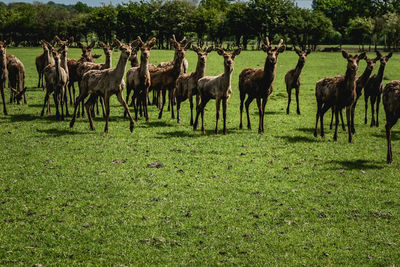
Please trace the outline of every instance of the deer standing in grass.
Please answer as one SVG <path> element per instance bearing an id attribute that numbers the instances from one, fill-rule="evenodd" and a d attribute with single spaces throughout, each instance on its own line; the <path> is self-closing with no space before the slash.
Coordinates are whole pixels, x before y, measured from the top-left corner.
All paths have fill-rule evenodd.
<path id="1" fill-rule="evenodd" d="M 227 134 L 226 121 L 226 115 L 228 100 L 232 92 L 231 85 L 232 73 L 234 69 L 234 61 L 236 56 L 240 54 L 241 48 L 236 49 L 232 52 L 227 52 L 220 48 L 216 48 L 217 53 L 224 58 L 224 72 L 218 76 L 206 76 L 198 80 L 197 89 L 201 99 L 200 103 L 196 109 L 196 117 L 195 121 L 193 125 L 193 130 L 197 130 L 199 116 L 201 113 L 202 125 L 201 129 L 203 134 L 205 134 L 204 121 L 204 110 L 206 105 L 210 99 L 216 99 L 216 121 L 215 134 L 218 134 L 218 122 L 219 118 L 220 106 L 222 100 L 223 116 L 223 134 Z"/>
<path id="2" fill-rule="evenodd" d="M 176 52 L 174 54 L 174 58 L 171 60 L 167 62 L 161 62 L 156 66 L 160 68 L 165 67 L 173 66 L 175 61 L 176 61 L 177 57 L 178 56 Z M 174 42 L 172 43 L 178 43 L 182 46 L 186 46 L 188 43 L 188 41 L 185 36 L 180 42 L 177 41 L 175 35 L 173 35 L 173 38 Z M 186 73 L 188 68 L 188 62 L 186 58 L 184 58 L 182 62 L 182 70 L 180 70 L 184 73 Z"/>
<path id="3" fill-rule="evenodd" d="M 48 65 L 54 64 L 54 60 L 48 47 L 46 43 L 42 40 L 41 41 L 43 48 L 43 52 L 40 54 L 36 56 L 35 62 L 37 71 L 39 76 L 38 79 L 38 88 L 42 87 L 44 91 L 44 84 L 43 80 L 44 74 L 44 68 Z M 51 45 L 54 45 L 54 43 L 52 40 Z"/>
<path id="4" fill-rule="evenodd" d="M 126 102 L 128 102 L 129 93 L 133 90 L 132 103 L 134 104 L 135 116 L 135 120 L 138 120 L 138 106 L 143 107 L 143 112 L 147 122 L 149 121 L 148 110 L 148 96 L 151 83 L 149 68 L 148 64 L 150 57 L 150 50 L 155 44 L 157 38 L 153 38 L 145 44 L 139 36 L 138 36 L 136 41 L 131 45 L 138 48 L 139 48 L 141 52 L 140 61 L 140 66 L 129 69 L 126 75 L 127 85 L 127 95 Z M 127 112 L 125 110 L 124 117 L 125 117 Z"/>
<path id="5" fill-rule="evenodd" d="M 86 97 L 90 94 L 88 101 L 84 104 L 87 112 L 91 130 L 95 130 L 91 112 L 91 107 L 95 102 L 98 96 L 103 97 L 106 111 L 106 121 L 104 131 L 106 134 L 108 131 L 108 126 L 110 111 L 110 99 L 111 95 L 116 94 L 119 102 L 121 103 L 127 112 L 130 120 L 130 131 L 133 132 L 134 122 L 130 112 L 128 106 L 123 97 L 123 88 L 125 87 L 124 76 L 126 65 L 131 53 L 131 47 L 122 43 L 116 39 L 115 43 L 121 52 L 121 54 L 118 62 L 116 68 L 112 68 L 101 70 L 93 70 L 86 72 L 83 76 L 81 83 L 81 90 L 75 104 L 73 117 L 70 123 L 71 129 L 74 125 L 76 116 L 77 108 L 81 101 L 84 101 Z"/>
<path id="6" fill-rule="evenodd" d="M 342 56 L 348 61 L 345 76 L 338 76 L 331 78 L 325 78 L 317 82 L 316 87 L 317 112 L 316 117 L 316 124 L 314 134 L 317 138 L 318 125 L 318 121 L 320 118 L 321 128 L 321 136 L 324 137 L 323 121 L 323 117 L 326 111 L 333 107 L 335 111 L 336 124 L 335 125 L 335 132 L 333 137 L 333 141 L 337 141 L 337 130 L 339 122 L 339 111 L 344 108 L 346 108 L 346 113 L 348 129 L 351 129 L 352 107 L 356 99 L 356 77 L 359 61 L 367 56 L 366 55 L 365 51 L 359 55 L 352 56 L 342 49 Z M 348 139 L 351 144 L 352 141 L 352 131 L 348 130 Z"/>
<path id="7" fill-rule="evenodd" d="M 25 69 L 23 64 L 16 56 L 12 55 L 7 55 L 7 60 L 8 80 L 8 87 L 9 87 L 11 91 L 10 98 L 10 104 L 14 101 L 16 101 L 18 105 L 22 103 L 22 97 L 23 97 L 25 105 L 27 103 L 25 93 L 26 89 L 25 84 Z"/>
<path id="8" fill-rule="evenodd" d="M 392 81 L 387 84 L 386 85 L 383 91 L 383 103 L 386 115 L 386 126 L 385 124 L 387 143 L 387 163 L 391 164 L 393 160 L 392 156 L 391 137 L 391 130 L 398 120 L 400 116 L 400 81 Z"/>
<path id="9" fill-rule="evenodd" d="M 353 105 L 352 106 L 352 121 L 351 119 L 352 126 L 351 124 L 352 133 L 355 134 L 354 121 L 355 108 L 358 100 L 359 98 L 362 94 L 362 90 L 365 86 L 367 83 L 372 72 L 376 65 L 376 63 L 380 58 L 379 54 L 376 58 L 372 59 L 370 59 L 366 55 L 365 60 L 367 64 L 365 69 L 363 73 L 360 77 L 356 78 L 356 99 Z M 343 119 L 342 110 L 340 110 L 340 117 L 342 125 L 342 129 L 345 131 L 346 130 L 345 125 Z M 330 129 L 332 129 L 333 125 L 334 110 L 332 107 L 332 114 L 331 118 Z"/>
<path id="10" fill-rule="evenodd" d="M 68 104 L 66 98 L 66 94 L 68 79 L 68 69 L 67 62 L 68 50 L 68 46 L 74 41 L 71 39 L 65 43 L 56 51 L 49 43 L 48 45 L 52 52 L 55 64 L 46 66 L 45 70 L 44 70 L 46 94 L 44 100 L 43 109 L 42 107 L 41 116 L 43 116 L 46 105 L 49 100 L 49 96 L 53 93 L 53 97 L 56 108 L 56 119 L 59 120 L 60 118 L 60 114 L 58 105 L 60 102 L 61 110 L 61 120 L 64 120 L 64 111 L 63 107 L 65 103 L 66 112 L 66 116 L 69 116 L 68 109 Z"/>
<path id="11" fill-rule="evenodd" d="M 176 80 L 182 72 L 182 62 L 185 56 L 186 49 L 190 44 L 181 45 L 181 43 L 177 42 L 175 38 L 169 39 L 174 45 L 175 49 L 176 59 L 172 66 L 151 68 L 149 69 L 150 73 L 151 81 L 151 89 L 157 92 L 162 93 L 162 105 L 161 105 L 158 118 L 161 119 L 166 100 L 166 92 L 169 91 L 169 103 L 173 102 L 172 101 L 173 95 L 173 91 L 176 85 Z M 171 118 L 174 118 L 174 112 L 173 105 L 171 105 Z"/>
<path id="12" fill-rule="evenodd" d="M 287 46 L 283 45 L 283 40 L 281 39 L 278 45 L 274 49 L 267 36 L 262 47 L 263 51 L 267 53 L 267 57 L 265 63 L 264 68 L 259 69 L 253 68 L 247 68 L 242 71 L 239 76 L 240 106 L 240 123 L 239 128 L 243 129 L 242 119 L 243 105 L 246 95 L 249 95 L 245 103 L 247 118 L 247 128 L 251 130 L 251 126 L 249 112 L 249 107 L 252 101 L 256 98 L 257 104 L 259 111 L 259 124 L 258 133 L 264 133 L 264 121 L 265 107 L 269 96 L 273 90 L 273 84 L 276 74 L 276 67 L 279 54 L 284 52 Z"/>
<path id="13" fill-rule="evenodd" d="M 374 126 L 379 127 L 379 117 L 378 119 L 379 111 L 379 105 L 381 100 L 381 96 L 383 87 L 383 82 L 382 84 L 385 68 L 387 63 L 393 54 L 391 53 L 385 56 L 381 55 L 381 53 L 377 51 L 377 54 L 380 58 L 380 66 L 377 74 L 370 77 L 365 87 L 365 91 L 364 95 L 365 101 L 365 124 L 367 124 L 367 118 L 368 100 L 369 96 L 370 98 L 372 117 L 370 126 L 372 127 Z M 374 109 L 375 101 L 376 103 L 376 121 L 375 123 Z"/>
<path id="14" fill-rule="evenodd" d="M 195 72 L 188 74 L 181 74 L 178 78 L 176 82 L 176 87 L 174 91 L 174 97 L 177 103 L 177 122 L 180 123 L 180 103 L 189 98 L 191 116 L 190 125 L 193 125 L 193 95 L 196 95 L 196 108 L 199 103 L 199 95 L 197 89 L 197 81 L 205 76 L 207 55 L 213 50 L 212 46 L 204 49 L 204 50 L 193 45 L 192 48 L 197 53 L 198 57 L 197 65 Z"/>
<path id="15" fill-rule="evenodd" d="M 6 107 L 4 90 L 6 85 L 7 73 L 7 62 L 6 55 L 7 41 L 0 41 L 0 91 L 2 99 L 3 105 L 3 111 L 4 115 L 7 115 L 7 111 Z"/>
<path id="16" fill-rule="evenodd" d="M 300 78 L 301 72 L 305 64 L 306 59 L 311 50 L 308 49 L 304 51 L 299 50 L 296 48 L 294 48 L 296 53 L 299 57 L 298 62 L 295 68 L 290 70 L 286 73 L 285 78 L 286 87 L 288 95 L 288 103 L 286 113 L 289 114 L 289 110 L 291 101 L 291 95 L 293 87 L 295 89 L 296 97 L 297 110 L 297 114 L 300 115 L 299 100 L 299 93 L 301 82 L 300 83 Z"/>

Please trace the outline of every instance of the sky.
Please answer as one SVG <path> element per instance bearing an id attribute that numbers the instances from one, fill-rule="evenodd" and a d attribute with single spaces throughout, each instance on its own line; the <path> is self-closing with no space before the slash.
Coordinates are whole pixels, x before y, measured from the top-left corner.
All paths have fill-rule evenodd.
<path id="1" fill-rule="evenodd" d="M 122 2 L 127 2 L 130 0 L 103 0 L 99 1 L 93 0 L 89 0 L 85 1 L 83 0 L 81 1 L 91 6 L 98 6 L 102 4 L 100 3 L 105 3 L 107 4 L 111 2 L 113 5 L 118 4 Z M 295 0 L 295 1 L 299 7 L 306 8 L 311 8 L 312 0 Z M 65 4 L 74 4 L 80 0 L 68 0 L 64 1 L 58 0 L 53 0 L 53 2 Z M 1 1 L 6 3 L 7 4 L 11 2 L 33 2 L 33 0 L 0 0 Z M 43 2 L 47 4 L 48 0 L 41 0 L 37 2 Z"/>

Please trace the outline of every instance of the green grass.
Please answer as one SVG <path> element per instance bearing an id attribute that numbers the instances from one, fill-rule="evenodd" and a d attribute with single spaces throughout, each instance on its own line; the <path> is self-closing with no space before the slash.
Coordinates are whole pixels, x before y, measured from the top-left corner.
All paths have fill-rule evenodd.
<path id="1" fill-rule="evenodd" d="M 290 116 L 285 114 L 287 99 L 283 75 L 297 63 L 295 52 L 284 52 L 279 58 L 274 90 L 267 104 L 264 135 L 257 134 L 258 117 L 255 101 L 251 106 L 252 130 L 239 130 L 239 108 L 238 75 L 244 67 L 262 67 L 265 59 L 264 52 L 243 52 L 236 59 L 232 83 L 233 93 L 229 103 L 227 117 L 228 135 L 214 135 L 215 117 L 215 101 L 210 101 L 206 108 L 205 119 L 207 135 L 191 131 L 188 101 L 182 104 L 182 124 L 178 125 L 168 111 L 160 121 L 155 106 L 150 106 L 150 123 L 140 120 L 135 125 L 133 133 L 129 133 L 129 121 L 122 118 L 123 110 L 114 96 L 112 100 L 109 134 L 103 135 L 104 118 L 95 118 L 96 132 L 90 131 L 87 118 L 78 118 L 73 129 L 69 129 L 69 118 L 64 122 L 55 121 L 54 108 L 51 116 L 39 117 L 44 97 L 43 90 L 34 88 L 38 81 L 33 59 L 42 49 L 7 49 L 25 62 L 28 105 L 8 105 L 9 116 L 0 115 L 0 265 L 156 265 L 336 265 L 391 265 L 400 263 L 400 174 L 400 135 L 398 125 L 394 127 L 393 140 L 394 164 L 386 165 L 385 115 L 381 106 L 380 128 L 372 128 L 363 124 L 364 102 L 361 97 L 356 110 L 355 126 L 357 131 L 352 145 L 347 142 L 347 134 L 339 129 L 338 143 L 332 141 L 333 131 L 327 126 L 325 139 L 313 137 L 316 107 L 314 92 L 316 81 L 324 77 L 344 74 L 346 62 L 339 53 L 311 53 L 303 70 L 300 101 L 302 115 L 296 115 L 293 101 Z M 207 75 L 217 75 L 223 71 L 222 58 L 213 51 L 208 58 Z M 399 79 L 399 55 L 395 54 L 386 67 L 385 81 Z M 154 63 L 171 59 L 174 52 L 153 50 L 150 61 Z M 189 70 L 194 70 L 197 58 L 194 52 L 188 50 Z M 70 49 L 70 56 L 77 58 L 80 50 Z M 164 165 L 159 168 L 148 167 L 154 161 Z M 113 64 L 117 63 L 119 52 L 115 52 Z M 365 62 L 360 62 L 360 73 L 365 69 Z M 327 113 L 325 123 L 329 123 L 331 113 Z"/>

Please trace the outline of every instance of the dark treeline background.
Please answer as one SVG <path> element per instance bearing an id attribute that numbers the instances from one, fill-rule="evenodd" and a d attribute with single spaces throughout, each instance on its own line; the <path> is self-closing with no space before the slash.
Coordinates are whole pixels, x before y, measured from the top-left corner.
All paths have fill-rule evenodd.
<path id="1" fill-rule="evenodd" d="M 400 42 L 400 0 L 313 0 L 312 10 L 299 8 L 290 0 L 250 0 L 245 2 L 226 0 L 165 0 L 148 0 L 146 1 L 129 2 L 115 6 L 111 5 L 103 5 L 99 7 L 90 7 L 80 1 L 74 5 L 64 5 L 51 2 L 45 4 L 37 2 L 32 4 L 22 3 L 11 3 L 7 5 L 0 1 L 0 39 L 7 39 L 17 46 L 38 46 L 41 39 L 52 40 L 56 34 L 63 38 L 74 36 L 76 41 L 87 42 L 93 40 L 111 42 L 116 37 L 127 42 L 133 41 L 139 34 L 143 40 L 153 36 L 157 38 L 159 48 L 165 48 L 169 45 L 168 41 L 173 33 L 179 39 L 185 36 L 202 44 L 209 41 L 219 46 L 222 42 L 229 46 L 243 45 L 245 49 L 258 49 L 261 41 L 267 36 L 274 39 L 284 38 L 287 43 L 315 49 L 318 44 L 327 44 L 341 46 L 342 43 L 359 45 L 361 49 L 367 48 L 372 49 L 381 44 L 387 49 L 398 50 Z"/>

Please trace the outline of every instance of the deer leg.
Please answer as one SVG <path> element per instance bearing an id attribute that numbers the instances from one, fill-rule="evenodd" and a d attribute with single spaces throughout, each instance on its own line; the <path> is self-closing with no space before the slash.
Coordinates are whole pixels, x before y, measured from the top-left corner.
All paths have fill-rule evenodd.
<path id="1" fill-rule="evenodd" d="M 163 90 L 162 93 L 162 104 L 159 114 L 158 119 L 161 119 L 162 117 L 163 107 L 164 109 L 166 98 L 166 90 Z"/>
<path id="2" fill-rule="evenodd" d="M 144 115 L 146 119 L 146 122 L 149 122 L 148 108 L 149 100 L 148 102 L 149 96 L 149 90 L 147 87 L 144 91 L 144 101 L 143 99 L 144 105 Z"/>
<path id="3" fill-rule="evenodd" d="M 287 86 L 288 99 L 288 103 L 287 106 L 286 113 L 289 114 L 289 110 L 291 101 L 291 98 L 292 88 L 288 88 Z"/>
<path id="4" fill-rule="evenodd" d="M 204 103 L 201 109 L 201 115 L 202 123 L 202 127 L 201 129 L 203 134 L 206 134 L 204 124 L 204 112 L 206 104 L 207 104 L 210 99 L 211 98 L 207 98 L 204 102 Z"/>
<path id="5" fill-rule="evenodd" d="M 322 105 L 319 101 L 317 104 L 316 122 L 314 134 L 314 137 L 317 137 L 318 133 L 317 135 L 318 127 L 318 122 L 320 115 L 322 107 Z"/>
<path id="6" fill-rule="evenodd" d="M 328 110 L 333 107 L 330 105 L 324 104 L 320 112 L 320 121 L 321 133 L 321 137 L 324 137 L 324 128 L 323 119 L 324 115 L 326 112 Z"/>
<path id="7" fill-rule="evenodd" d="M 96 99 L 96 95 L 92 94 L 91 94 L 88 100 L 86 101 L 85 106 L 87 113 L 88 118 L 90 125 L 90 129 L 94 131 L 95 129 L 95 127 L 93 123 L 92 112 L 92 107 L 95 103 Z"/>
<path id="8" fill-rule="evenodd" d="M 189 101 L 190 109 L 190 125 L 193 125 L 193 95 L 190 94 L 188 97 Z M 177 102 L 178 104 L 178 100 L 177 98 Z M 179 122 L 180 124 L 180 120 L 179 118 Z M 197 95 L 196 96 L 197 98 Z"/>
<path id="9" fill-rule="evenodd" d="M 9 104 L 12 104 L 13 102 L 14 95 L 12 89 L 10 88 L 11 89 L 10 92 L 10 100 Z"/>
<path id="10" fill-rule="evenodd" d="M 262 113 L 261 98 L 259 97 L 257 97 L 256 100 L 259 112 L 259 122 L 258 133 L 261 134 L 262 134 Z"/>
<path id="11" fill-rule="evenodd" d="M 79 116 L 79 112 L 78 109 L 80 106 L 80 102 L 85 100 L 84 99 L 88 96 L 87 90 L 84 94 L 80 89 L 80 93 L 78 97 L 75 102 L 74 107 L 74 111 L 73 116 L 70 123 L 70 125 L 71 129 L 74 125 L 77 114 L 77 112 Z"/>
<path id="12" fill-rule="evenodd" d="M 180 104 L 181 104 L 180 97 L 176 97 L 177 109 L 177 123 L 179 124 L 181 123 L 180 116 L 180 107 L 181 109 Z M 189 98 L 190 103 L 191 101 L 190 100 Z M 192 103 L 191 103 L 191 104 L 192 107 Z"/>
<path id="13" fill-rule="evenodd" d="M 370 127 L 376 126 L 375 125 L 375 107 L 374 107 L 376 99 L 376 96 L 371 96 L 370 99 L 371 107 L 371 111 L 372 115 Z"/>
<path id="14" fill-rule="evenodd" d="M 53 96 L 54 101 L 56 109 L 56 120 L 59 120 L 60 115 L 59 111 L 58 102 L 58 96 L 57 91 L 54 91 Z"/>
<path id="15" fill-rule="evenodd" d="M 298 115 L 302 114 L 300 113 L 299 100 L 299 87 L 294 89 L 296 89 L 296 96 L 297 110 L 296 110 Z"/>
<path id="16" fill-rule="evenodd" d="M 396 123 L 398 119 L 395 115 L 394 117 L 393 114 L 388 114 L 390 113 L 386 112 L 386 120 L 387 122 L 385 126 L 386 131 L 387 143 L 387 163 L 392 163 L 392 156 L 391 139 L 391 129 Z"/>
<path id="17" fill-rule="evenodd" d="M 334 109 L 335 113 L 335 130 L 333 138 L 334 141 L 337 141 L 337 133 L 339 121 L 339 108 L 336 106 L 331 107 Z"/>
<path id="18" fill-rule="evenodd" d="M 131 114 L 129 110 L 129 108 L 126 102 L 123 97 L 122 90 L 121 90 L 117 93 L 117 97 L 119 101 L 122 105 L 126 111 L 128 115 L 130 122 L 130 132 L 132 132 L 134 127 L 134 121 Z M 147 94 L 145 94 L 144 98 L 146 98 L 143 100 L 147 101 Z M 146 111 L 144 111 L 145 113 L 146 115 Z"/>
<path id="19" fill-rule="evenodd" d="M 67 88 L 67 86 L 65 86 L 64 95 L 64 102 L 66 110 L 66 117 L 70 117 L 69 111 L 68 108 L 68 101 L 66 92 Z"/>
<path id="20" fill-rule="evenodd" d="M 342 130 L 345 131 L 346 131 L 346 129 L 343 118 L 343 114 L 342 110 L 344 109 L 340 109 L 339 111 L 340 113 L 340 117 L 342 125 Z"/>
<path id="21" fill-rule="evenodd" d="M 72 95 L 70 81 L 68 84 L 68 92 L 70 100 L 70 105 L 73 105 L 73 102 Z"/>
<path id="22" fill-rule="evenodd" d="M 6 105 L 5 101 L 4 86 L 1 88 L 0 87 L 1 94 L 3 105 L 3 111 L 4 115 L 7 115 Z M 0 85 L 1 87 L 1 83 Z"/>
<path id="23" fill-rule="evenodd" d="M 355 134 L 354 120 L 355 112 L 355 108 L 358 100 L 358 96 L 352 106 L 352 110 L 351 115 L 352 116 L 351 123 L 351 128 L 352 134 Z"/>
<path id="24" fill-rule="evenodd" d="M 330 130 L 332 130 L 333 126 L 334 115 L 335 113 L 334 109 L 332 106 L 331 113 L 331 119 L 330 126 Z"/>
<path id="25" fill-rule="evenodd" d="M 46 92 L 44 100 L 43 109 L 42 107 L 41 116 L 45 115 L 44 114 L 44 109 L 46 108 L 46 104 L 47 104 L 49 100 L 49 95 L 51 95 L 47 92 Z"/>
<path id="26" fill-rule="evenodd" d="M 171 103 L 171 119 L 175 119 L 174 108 L 175 101 L 174 98 L 174 89 L 172 89 L 168 91 L 169 93 L 169 103 Z"/>
<path id="27" fill-rule="evenodd" d="M 38 84 L 37 88 L 40 88 L 41 72 L 39 70 L 38 72 Z"/>
<path id="28" fill-rule="evenodd" d="M 368 102 L 368 97 L 365 93 L 364 97 L 365 101 L 365 119 L 364 123 L 367 124 L 367 116 Z"/>
<path id="29" fill-rule="evenodd" d="M 226 115 L 228 100 L 226 97 L 225 100 L 224 98 L 222 102 L 223 114 L 223 134 L 225 135 L 227 134 L 226 121 Z"/>
<path id="30" fill-rule="evenodd" d="M 261 123 L 262 129 L 262 133 L 264 133 L 264 123 L 265 109 L 268 98 L 269 97 L 264 97 L 262 101 L 262 125 Z"/>
<path id="31" fill-rule="evenodd" d="M 172 91 L 168 90 L 168 101 L 169 99 L 168 104 L 167 111 L 170 111 L 171 105 L 171 100 L 170 102 L 171 98 L 171 92 Z"/>
<path id="32" fill-rule="evenodd" d="M 239 129 L 243 129 L 242 116 L 244 103 L 245 97 L 245 93 L 240 92 L 240 120 Z"/>
<path id="33" fill-rule="evenodd" d="M 193 126 L 193 128 L 194 132 L 197 128 L 198 124 L 198 119 L 200 114 L 202 114 L 202 117 L 204 116 L 204 108 L 207 103 L 209 100 L 209 98 L 202 98 L 200 103 L 196 108 L 196 117 Z M 204 127 L 203 120 L 202 118 L 202 123 L 203 124 L 202 129 L 203 131 Z"/>
<path id="34" fill-rule="evenodd" d="M 376 112 L 376 127 L 379 127 L 379 107 L 381 99 L 381 95 L 380 93 L 377 97 Z"/>
<path id="35" fill-rule="evenodd" d="M 218 124 L 220 109 L 220 105 L 221 99 L 216 99 L 216 124 L 215 133 L 217 136 L 218 132 Z"/>
<path id="36" fill-rule="evenodd" d="M 249 111 L 249 107 L 251 103 L 254 99 L 255 98 L 249 95 L 245 103 L 246 112 L 247 118 L 247 128 L 250 129 L 251 129 L 251 125 Z"/>
<path id="37" fill-rule="evenodd" d="M 137 94 L 136 90 L 134 90 L 132 95 L 131 104 L 133 104 L 135 115 L 135 119 L 137 122 L 138 118 L 138 102 L 140 101 L 137 96 L 136 94 Z M 124 118 L 125 118 L 127 114 L 126 109 L 124 112 Z"/>
<path id="38" fill-rule="evenodd" d="M 104 131 L 106 133 L 108 133 L 108 127 L 110 111 L 110 104 L 109 106 L 110 95 L 107 91 L 104 96 L 104 100 L 106 115 L 106 121 Z"/>
<path id="39" fill-rule="evenodd" d="M 346 116 L 347 122 L 349 143 L 352 143 L 353 140 L 352 139 L 351 122 L 351 114 L 352 108 L 351 106 L 347 106 L 346 109 Z"/>

